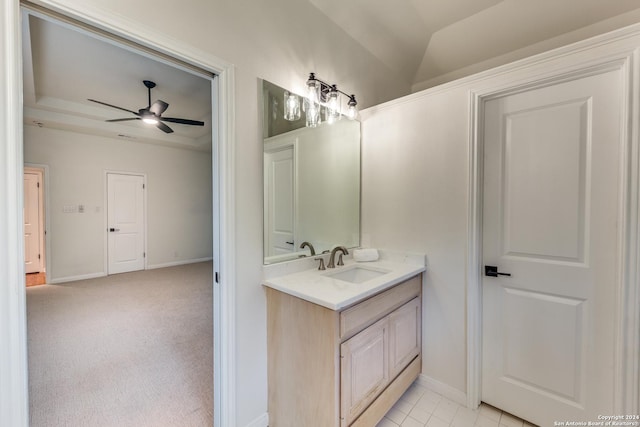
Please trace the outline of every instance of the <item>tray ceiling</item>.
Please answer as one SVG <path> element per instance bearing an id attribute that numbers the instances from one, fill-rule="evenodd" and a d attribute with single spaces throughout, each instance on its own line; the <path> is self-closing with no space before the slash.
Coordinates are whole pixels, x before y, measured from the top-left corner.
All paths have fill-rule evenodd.
<path id="1" fill-rule="evenodd" d="M 164 61 L 89 33 L 31 15 L 25 12 L 23 24 L 24 92 L 24 120 L 26 125 L 35 125 L 177 147 L 207 151 L 211 149 L 211 80 L 179 68 Z M 151 102 L 160 99 L 170 104 L 163 116 L 184 118 L 205 121 L 205 126 L 193 126 L 171 123 L 167 123 L 175 132 L 166 134 L 155 127 L 139 120 L 117 123 L 105 123 L 107 119 L 135 117 L 129 113 L 93 103 L 86 99 L 91 98 L 134 111 L 147 107 L 148 95 L 142 80 L 153 80 L 158 86 L 153 89 Z"/>

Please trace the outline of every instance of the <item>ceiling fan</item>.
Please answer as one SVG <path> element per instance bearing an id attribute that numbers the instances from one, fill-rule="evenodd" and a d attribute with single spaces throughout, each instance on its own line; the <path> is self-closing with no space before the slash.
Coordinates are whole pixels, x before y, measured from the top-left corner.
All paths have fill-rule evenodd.
<path id="1" fill-rule="evenodd" d="M 152 105 L 151 100 L 151 89 L 157 86 L 155 82 L 147 80 L 143 80 L 144 85 L 148 88 L 148 106 L 140 109 L 137 112 L 93 99 L 87 99 L 90 101 L 131 113 L 137 117 L 106 120 L 106 122 L 116 122 L 136 120 L 141 120 L 146 123 L 153 124 L 158 128 L 166 133 L 172 133 L 174 130 L 162 122 L 168 122 L 189 125 L 204 126 L 204 122 L 194 120 L 178 118 L 162 117 L 162 113 L 168 108 L 169 104 L 161 100 L 156 100 Z"/>

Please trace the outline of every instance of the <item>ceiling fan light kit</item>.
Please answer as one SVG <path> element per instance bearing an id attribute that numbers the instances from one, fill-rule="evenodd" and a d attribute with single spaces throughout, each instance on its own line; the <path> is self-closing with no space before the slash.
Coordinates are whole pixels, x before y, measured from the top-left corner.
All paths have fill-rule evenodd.
<path id="1" fill-rule="evenodd" d="M 106 120 L 106 122 L 116 122 L 136 120 L 141 120 L 146 123 L 154 125 L 159 129 L 166 133 L 172 133 L 174 130 L 162 122 L 167 122 L 187 125 L 200 126 L 204 126 L 204 122 L 195 120 L 179 118 L 162 117 L 162 113 L 169 107 L 169 104 L 161 100 L 156 100 L 152 105 L 151 100 L 151 89 L 156 88 L 156 83 L 149 80 L 142 80 L 148 91 L 148 106 L 144 108 L 139 109 L 138 112 L 117 106 L 93 99 L 88 99 L 89 101 L 127 112 L 132 113 L 135 117 Z"/>

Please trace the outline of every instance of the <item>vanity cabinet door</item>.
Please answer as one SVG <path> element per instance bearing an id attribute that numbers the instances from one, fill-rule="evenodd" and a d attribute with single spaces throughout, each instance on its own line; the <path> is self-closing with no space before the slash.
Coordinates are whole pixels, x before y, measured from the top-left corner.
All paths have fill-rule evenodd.
<path id="1" fill-rule="evenodd" d="M 357 418 L 389 383 L 389 317 L 385 317 L 345 342 L 341 346 L 341 426 L 347 426 Z"/>
<path id="2" fill-rule="evenodd" d="M 420 352 L 421 348 L 421 303 L 419 296 L 412 300 L 389 315 L 390 347 L 389 352 L 390 362 L 390 375 L 391 379 L 395 378 Z"/>

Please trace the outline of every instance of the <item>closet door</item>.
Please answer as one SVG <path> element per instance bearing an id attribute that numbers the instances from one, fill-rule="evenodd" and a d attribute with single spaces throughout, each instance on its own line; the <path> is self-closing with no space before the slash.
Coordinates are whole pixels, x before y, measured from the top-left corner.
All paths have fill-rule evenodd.
<path id="1" fill-rule="evenodd" d="M 621 71 L 616 70 L 566 81 L 490 100 L 485 104 L 483 254 L 486 271 L 483 281 L 483 344 L 482 401 L 539 425 L 551 425 L 558 420 L 598 421 L 598 416 L 616 412 L 613 404 L 616 337 L 616 292 L 620 259 L 619 220 L 622 216 L 622 201 L 620 189 L 623 166 L 621 162 L 624 84 Z"/>

